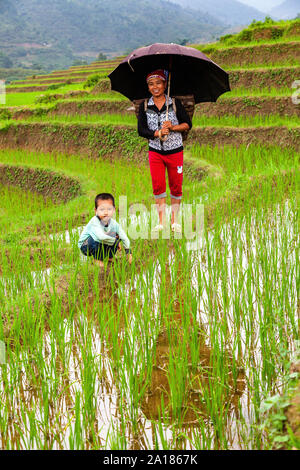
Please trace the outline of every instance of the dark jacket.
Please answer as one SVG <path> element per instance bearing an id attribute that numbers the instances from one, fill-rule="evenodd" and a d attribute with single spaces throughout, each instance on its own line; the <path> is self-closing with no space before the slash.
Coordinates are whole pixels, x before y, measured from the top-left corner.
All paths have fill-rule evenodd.
<path id="1" fill-rule="evenodd" d="M 149 99 L 146 112 L 144 102 L 142 102 L 139 109 L 138 122 L 138 132 L 140 136 L 149 140 L 149 149 L 164 155 L 176 153 L 183 149 L 181 133 L 172 133 L 172 139 L 169 139 L 167 143 L 161 142 L 159 138 L 154 138 L 154 133 L 162 127 L 162 123 L 166 120 L 166 102 L 159 111 L 151 98 Z M 170 97 L 169 106 L 169 118 L 175 125 L 177 124 L 188 123 L 190 130 L 192 127 L 192 122 L 187 112 L 179 99 L 175 98 L 176 111 L 176 115 L 173 111 L 173 107 L 171 103 L 171 99 Z M 151 122 L 152 129 L 149 128 L 149 122 Z"/>

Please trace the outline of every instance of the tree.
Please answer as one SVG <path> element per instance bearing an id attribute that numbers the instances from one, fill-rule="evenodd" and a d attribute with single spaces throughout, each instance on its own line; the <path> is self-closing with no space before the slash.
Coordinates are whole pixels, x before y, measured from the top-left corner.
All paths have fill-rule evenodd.
<path id="1" fill-rule="evenodd" d="M 98 54 L 97 60 L 102 61 L 103 61 L 107 60 L 107 56 L 101 52 Z"/>
<path id="2" fill-rule="evenodd" d="M 188 45 L 189 39 L 185 38 L 181 40 L 178 42 L 179 45 L 186 46 L 187 43 Z"/>
<path id="3" fill-rule="evenodd" d="M 5 68 L 11 68 L 13 65 L 13 63 L 11 59 L 7 56 L 4 53 L 0 52 L 0 67 Z"/>
<path id="4" fill-rule="evenodd" d="M 76 60 L 72 63 L 72 66 L 81 66 L 88 65 L 88 62 L 84 60 L 78 60 L 80 59 Z"/>

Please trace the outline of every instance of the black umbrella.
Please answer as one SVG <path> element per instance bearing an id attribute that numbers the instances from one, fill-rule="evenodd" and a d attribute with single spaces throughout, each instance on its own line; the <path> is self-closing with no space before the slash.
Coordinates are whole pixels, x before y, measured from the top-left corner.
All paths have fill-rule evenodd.
<path id="1" fill-rule="evenodd" d="M 122 61 L 114 71 L 109 74 L 112 90 L 119 92 L 131 100 L 144 99 L 150 97 L 146 80 L 147 74 L 156 69 L 165 69 L 172 73 L 172 78 L 169 82 L 170 96 L 190 95 L 194 95 L 195 103 L 206 102 L 215 102 L 220 95 L 230 90 L 228 74 L 204 54 L 196 49 L 175 44 L 169 44 L 157 43 L 149 46 L 140 48 L 135 50 Z"/>

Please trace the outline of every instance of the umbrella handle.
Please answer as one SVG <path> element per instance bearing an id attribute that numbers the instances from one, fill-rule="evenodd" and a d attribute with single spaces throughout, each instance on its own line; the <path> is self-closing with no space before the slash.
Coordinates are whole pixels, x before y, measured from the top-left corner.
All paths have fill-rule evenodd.
<path id="1" fill-rule="evenodd" d="M 131 58 L 132 60 L 133 55 L 132 53 L 128 59 L 128 61 L 127 61 L 130 68 L 131 68 L 132 72 L 135 72 L 133 68 L 130 63 Z"/>
<path id="2" fill-rule="evenodd" d="M 159 132 L 159 137 L 162 142 L 166 141 L 168 137 L 167 135 L 163 136 L 161 134 L 161 129 Z"/>
<path id="3" fill-rule="evenodd" d="M 169 110 L 169 104 L 170 90 L 171 72 L 170 70 L 168 77 L 168 86 L 167 103 L 166 119 L 168 122 Z M 161 132 L 159 136 L 161 141 L 166 141 L 168 137 L 167 135 L 163 137 L 161 136 Z"/>

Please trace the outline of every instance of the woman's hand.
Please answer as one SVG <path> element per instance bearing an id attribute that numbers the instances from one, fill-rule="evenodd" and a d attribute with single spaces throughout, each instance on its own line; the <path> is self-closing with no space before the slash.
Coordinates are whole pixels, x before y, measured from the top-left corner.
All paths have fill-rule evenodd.
<path id="1" fill-rule="evenodd" d="M 165 121 L 162 126 L 162 129 L 169 129 L 167 130 L 172 131 L 172 126 L 173 128 L 171 121 Z"/>
<path id="2" fill-rule="evenodd" d="M 169 128 L 162 127 L 161 132 L 161 133 L 163 136 L 168 135 L 169 135 L 170 131 Z"/>
<path id="3" fill-rule="evenodd" d="M 154 136 L 155 137 L 159 137 L 159 133 L 160 131 L 162 136 L 169 135 L 169 129 L 163 128 L 159 131 L 160 130 L 155 131 Z"/>

